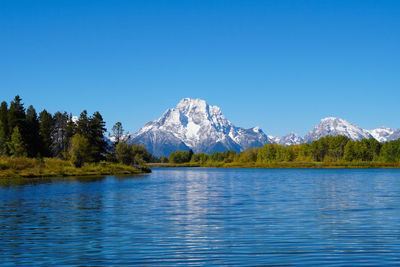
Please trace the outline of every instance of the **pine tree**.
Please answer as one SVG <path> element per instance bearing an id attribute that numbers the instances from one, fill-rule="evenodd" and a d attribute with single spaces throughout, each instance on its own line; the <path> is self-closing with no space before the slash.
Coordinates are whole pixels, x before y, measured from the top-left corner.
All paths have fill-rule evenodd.
<path id="1" fill-rule="evenodd" d="M 81 112 L 81 113 L 77 123 L 76 133 L 77 133 L 83 136 L 88 139 L 89 139 L 90 132 L 89 127 L 89 120 L 86 109 L 85 110 Z"/>
<path id="2" fill-rule="evenodd" d="M 10 137 L 8 125 L 8 107 L 7 103 L 3 101 L 0 106 L 0 155 L 7 155 L 7 150 L 8 150 L 7 146 L 7 142 L 8 142 Z"/>
<path id="3" fill-rule="evenodd" d="M 18 126 L 16 126 L 13 130 L 13 132 L 11 136 L 11 140 L 8 143 L 8 148 L 10 153 L 12 157 L 22 157 L 27 155 L 26 147 L 23 141 L 22 136 L 20 133 Z"/>
<path id="4" fill-rule="evenodd" d="M 52 141 L 51 137 L 53 129 L 53 120 L 52 115 L 45 110 L 44 110 L 39 114 L 40 120 L 40 127 L 41 147 L 41 155 L 45 157 L 50 157 L 52 156 L 51 151 Z"/>
<path id="5" fill-rule="evenodd" d="M 41 141 L 40 134 L 40 129 L 39 120 L 36 111 L 32 105 L 28 107 L 26 114 L 26 143 L 29 157 L 34 157 L 40 154 Z"/>
<path id="6" fill-rule="evenodd" d="M 21 99 L 18 94 L 11 103 L 8 112 L 8 129 L 13 129 L 17 126 L 24 142 L 26 142 L 26 124 L 25 126 L 26 118 L 25 109 Z"/>
<path id="7" fill-rule="evenodd" d="M 88 139 L 90 146 L 91 144 L 92 152 L 92 157 L 96 162 L 101 160 L 104 158 L 104 154 L 107 150 L 107 143 L 104 136 L 105 132 L 106 132 L 105 123 L 100 113 L 99 112 L 95 112 L 92 116 L 89 121 L 89 134 L 90 132 Z"/>

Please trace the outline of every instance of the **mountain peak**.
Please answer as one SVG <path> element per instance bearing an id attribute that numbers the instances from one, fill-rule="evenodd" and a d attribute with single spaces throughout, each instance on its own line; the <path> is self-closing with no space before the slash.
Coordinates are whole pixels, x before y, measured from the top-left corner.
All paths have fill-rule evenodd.
<path id="1" fill-rule="evenodd" d="M 289 145 L 297 145 L 303 143 L 303 138 L 300 137 L 297 133 L 291 132 L 290 133 L 284 136 L 279 140 L 279 144 L 288 146 Z"/>
<path id="2" fill-rule="evenodd" d="M 343 123 L 350 124 L 349 122 L 341 118 L 335 117 L 328 117 L 321 119 L 320 123 Z"/>
<path id="3" fill-rule="evenodd" d="M 199 99 L 188 98 L 184 98 L 177 104 L 176 109 L 180 110 L 183 114 L 189 115 L 194 114 L 204 114 L 212 116 L 213 115 L 222 115 L 221 109 L 219 107 L 215 106 L 210 106 L 205 100 Z"/>
<path id="4" fill-rule="evenodd" d="M 328 121 L 341 120 L 343 120 L 337 117 L 327 117 L 322 119 L 321 118 L 321 122 Z"/>
<path id="5" fill-rule="evenodd" d="M 353 140 L 360 140 L 364 138 L 369 138 L 373 136 L 367 131 L 362 129 L 358 126 L 351 123 L 343 119 L 334 117 L 328 117 L 321 120 L 319 125 L 316 125 L 313 130 L 308 133 L 304 138 L 304 141 L 309 143 L 314 140 L 317 140 L 322 137 L 343 135 Z"/>
<path id="6" fill-rule="evenodd" d="M 177 105 L 177 107 L 178 109 L 193 106 L 205 107 L 209 105 L 207 103 L 206 101 L 201 99 L 187 98 L 183 98 Z"/>
<path id="7" fill-rule="evenodd" d="M 394 134 L 395 130 L 384 126 L 381 127 L 373 130 L 367 130 L 377 141 L 381 142 L 385 142 L 391 139 L 393 134 Z"/>
<path id="8" fill-rule="evenodd" d="M 205 101 L 201 99 L 184 98 L 177 104 L 176 108 L 169 109 L 157 120 L 148 123 L 144 126 L 135 134 L 129 140 L 135 143 L 144 144 L 150 152 L 157 156 L 169 155 L 172 151 L 182 149 L 187 150 L 192 148 L 195 153 L 202 152 L 209 153 L 226 151 L 227 150 L 234 150 L 238 152 L 251 147 L 258 147 L 268 143 L 268 138 L 259 127 L 248 129 L 237 127 L 227 120 L 222 113 L 220 108 L 216 106 L 211 106 Z"/>

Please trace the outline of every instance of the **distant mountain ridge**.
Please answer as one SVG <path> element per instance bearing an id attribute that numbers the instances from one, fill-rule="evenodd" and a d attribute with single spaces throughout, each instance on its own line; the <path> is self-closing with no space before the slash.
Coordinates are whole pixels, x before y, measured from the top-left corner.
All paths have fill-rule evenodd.
<path id="1" fill-rule="evenodd" d="M 322 137 L 343 135 L 353 140 L 360 140 L 364 138 L 369 138 L 373 136 L 367 131 L 360 128 L 360 127 L 350 123 L 347 121 L 339 118 L 331 117 L 327 117 L 329 118 L 322 119 L 319 125 L 316 125 L 313 130 L 306 134 L 303 141 L 308 143 L 312 141 L 317 140 Z"/>
<path id="2" fill-rule="evenodd" d="M 322 137 L 342 135 L 346 136 L 353 140 L 359 140 L 372 137 L 381 142 L 396 140 L 400 138 L 400 130 L 395 130 L 386 127 L 382 127 L 372 130 L 366 130 L 345 120 L 334 117 L 325 118 L 309 132 L 303 138 L 297 134 L 292 132 L 280 138 L 270 135 L 266 135 L 260 127 L 255 127 L 247 129 L 236 126 L 225 117 L 219 107 L 208 105 L 205 100 L 198 99 L 184 98 L 179 102 L 175 108 L 171 108 L 165 111 L 163 115 L 157 120 L 146 123 L 137 133 L 123 136 L 123 139 L 131 143 L 143 144 L 153 155 L 157 156 L 168 155 L 173 152 L 179 150 L 187 150 L 191 149 L 196 153 L 202 152 L 207 153 L 220 152 L 228 150 L 232 150 L 239 152 L 248 148 L 259 147 L 269 143 L 274 143 L 282 145 L 294 145 L 304 143 L 309 143 Z M 110 137 L 110 141 L 114 141 L 114 137 Z"/>

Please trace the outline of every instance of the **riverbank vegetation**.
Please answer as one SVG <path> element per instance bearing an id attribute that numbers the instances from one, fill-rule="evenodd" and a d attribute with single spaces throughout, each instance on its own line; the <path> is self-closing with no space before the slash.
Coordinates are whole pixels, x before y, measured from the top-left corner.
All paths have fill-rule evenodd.
<path id="1" fill-rule="evenodd" d="M 2 157 L 0 160 L 0 178 L 27 177 L 25 178 L 38 177 L 64 177 L 68 176 L 107 175 L 116 175 L 137 174 L 145 172 L 143 170 L 119 163 L 113 163 L 104 161 L 96 163 L 86 163 L 82 166 L 78 168 L 70 161 L 54 158 L 44 158 L 40 159 L 30 158 L 20 158 Z"/>
<path id="2" fill-rule="evenodd" d="M 105 137 L 105 123 L 100 112 L 95 112 L 90 117 L 85 109 L 78 118 L 66 112 L 58 112 L 51 114 L 45 109 L 38 114 L 32 105 L 25 109 L 21 98 L 17 95 L 9 105 L 4 100 L 0 106 L 0 177 L 17 176 L 31 177 L 38 176 L 90 175 L 107 174 L 122 174 L 146 172 L 152 171 L 144 165 L 150 157 L 143 146 L 125 144 L 123 153 L 119 147 L 123 146 L 122 142 L 110 143 Z M 122 125 L 118 122 L 112 130 L 122 132 Z"/>
<path id="3" fill-rule="evenodd" d="M 309 144 L 305 144 L 286 146 L 275 144 L 268 144 L 260 148 L 248 149 L 240 153 L 235 153 L 234 151 L 216 152 L 210 155 L 203 153 L 194 154 L 192 151 L 178 151 L 171 153 L 167 161 L 166 157 L 162 163 L 151 165 L 153 166 L 162 166 L 221 167 L 265 168 L 400 168 L 400 140 L 381 143 L 372 138 L 358 141 L 353 141 L 344 136 L 328 136 L 312 142 Z"/>

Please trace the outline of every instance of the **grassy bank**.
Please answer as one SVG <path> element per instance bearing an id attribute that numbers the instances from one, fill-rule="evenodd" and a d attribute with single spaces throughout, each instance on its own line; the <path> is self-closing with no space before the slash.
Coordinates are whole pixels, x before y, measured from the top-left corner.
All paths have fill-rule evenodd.
<path id="1" fill-rule="evenodd" d="M 4 157 L 0 159 L 0 178 L 19 177 L 55 177 L 78 176 L 114 175 L 138 174 L 152 171 L 148 168 L 142 168 L 140 169 L 118 163 L 103 162 L 97 163 L 86 163 L 81 168 L 77 168 L 69 161 L 53 158 L 36 159 L 26 158 L 12 158 Z"/>
<path id="2" fill-rule="evenodd" d="M 278 162 L 264 163 L 254 162 L 246 163 L 236 162 L 228 163 L 220 162 L 216 162 L 196 163 L 191 162 L 187 163 L 183 163 L 179 164 L 171 163 L 155 163 L 147 165 L 150 167 L 204 167 L 227 168 L 306 168 L 313 169 L 332 168 L 330 169 L 339 168 L 347 168 L 351 169 L 362 168 L 400 168 L 400 163 L 394 163 L 372 162 Z"/>

